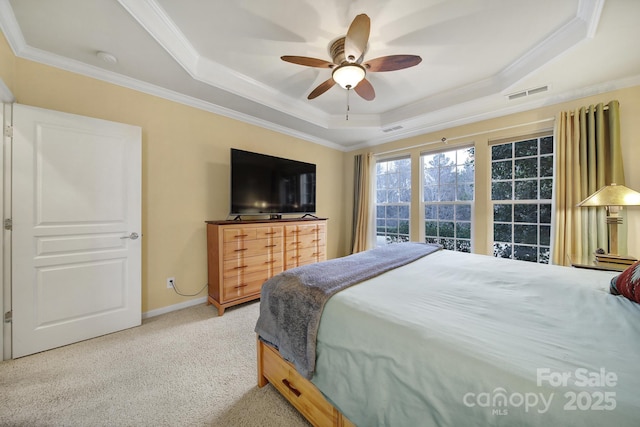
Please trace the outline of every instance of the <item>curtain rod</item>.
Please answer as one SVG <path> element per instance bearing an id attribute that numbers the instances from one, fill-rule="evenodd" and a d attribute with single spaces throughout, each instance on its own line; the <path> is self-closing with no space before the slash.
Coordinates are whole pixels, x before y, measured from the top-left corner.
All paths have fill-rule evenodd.
<path id="1" fill-rule="evenodd" d="M 584 108 L 586 107 L 580 107 L 578 110 L 585 108 L 586 112 L 589 112 L 591 109 L 591 107 L 597 108 L 597 106 L 595 106 L 591 105 L 591 106 Z M 609 105 L 607 104 L 603 106 L 603 110 L 605 110 L 605 111 L 609 109 Z M 570 115 L 573 116 L 575 115 L 576 111 L 569 111 Z"/>
<path id="2" fill-rule="evenodd" d="M 555 117 L 553 117 L 516 125 L 479 132 L 450 138 L 444 138 L 444 137 L 440 140 L 427 142 L 407 147 L 400 148 L 386 151 L 378 153 L 374 153 L 374 156 L 384 155 L 396 152 L 409 150 L 439 143 L 446 143 L 448 142 L 471 137 L 499 131 L 507 130 L 530 125 L 535 124 L 542 123 L 555 120 Z"/>

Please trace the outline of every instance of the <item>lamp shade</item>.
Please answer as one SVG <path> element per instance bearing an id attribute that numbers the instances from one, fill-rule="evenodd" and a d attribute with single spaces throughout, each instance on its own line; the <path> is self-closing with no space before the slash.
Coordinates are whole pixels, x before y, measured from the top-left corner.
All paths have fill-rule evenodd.
<path id="1" fill-rule="evenodd" d="M 353 63 L 349 63 L 336 67 L 332 74 L 333 80 L 337 83 L 342 87 L 346 89 L 351 89 L 356 87 L 365 77 L 366 73 L 365 69 L 361 65 Z"/>
<path id="2" fill-rule="evenodd" d="M 578 204 L 577 206 L 582 207 L 611 206 L 627 206 L 640 205 L 640 193 L 633 190 L 623 185 L 618 185 L 614 183 L 603 187 Z"/>

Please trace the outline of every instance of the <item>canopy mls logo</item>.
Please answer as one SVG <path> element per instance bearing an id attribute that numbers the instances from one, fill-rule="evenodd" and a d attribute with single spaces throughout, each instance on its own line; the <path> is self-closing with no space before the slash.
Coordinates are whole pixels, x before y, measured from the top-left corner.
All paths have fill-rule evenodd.
<path id="1" fill-rule="evenodd" d="M 566 411 L 610 411 L 616 409 L 616 392 L 609 390 L 617 385 L 618 377 L 614 372 L 606 371 L 605 367 L 597 371 L 590 371 L 585 368 L 579 368 L 573 371 L 554 371 L 549 368 L 537 368 L 536 373 L 536 386 L 545 390 L 562 388 L 567 391 L 561 394 L 560 403 L 564 403 L 562 409 Z M 512 408 L 524 408 L 525 413 L 530 413 L 544 414 L 548 412 L 554 399 L 556 392 L 515 392 L 509 393 L 504 387 L 497 387 L 492 392 L 466 393 L 462 398 L 464 405 L 470 408 L 478 407 L 490 410 L 493 416 L 507 416 Z"/>
<path id="2" fill-rule="evenodd" d="M 466 393 L 463 397 L 463 403 L 468 407 L 474 407 L 491 408 L 492 415 L 508 415 L 509 408 L 517 408 L 524 407 L 525 412 L 535 411 L 540 414 L 546 413 L 548 411 L 555 393 L 551 393 L 548 397 L 541 393 L 530 392 L 522 393 L 515 392 L 510 394 L 503 387 L 498 387 L 491 392 L 471 393 L 473 392 Z"/>

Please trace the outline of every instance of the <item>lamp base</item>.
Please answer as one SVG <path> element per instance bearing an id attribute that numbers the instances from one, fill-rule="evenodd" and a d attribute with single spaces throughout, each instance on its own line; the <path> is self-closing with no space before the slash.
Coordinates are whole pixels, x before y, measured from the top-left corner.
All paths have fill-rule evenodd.
<path id="1" fill-rule="evenodd" d="M 620 255 L 614 254 L 602 254 L 594 253 L 596 261 L 600 262 L 613 263 L 629 265 L 634 263 L 638 260 L 631 256 Z"/>

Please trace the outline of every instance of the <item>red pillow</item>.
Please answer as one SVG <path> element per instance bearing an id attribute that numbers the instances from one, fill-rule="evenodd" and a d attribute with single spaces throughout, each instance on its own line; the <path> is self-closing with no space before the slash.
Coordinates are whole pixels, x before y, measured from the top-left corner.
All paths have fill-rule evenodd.
<path id="1" fill-rule="evenodd" d="M 640 303 L 640 259 L 626 269 L 619 275 L 615 277 L 611 280 L 610 292 L 615 295 L 621 295 L 637 303 Z"/>

